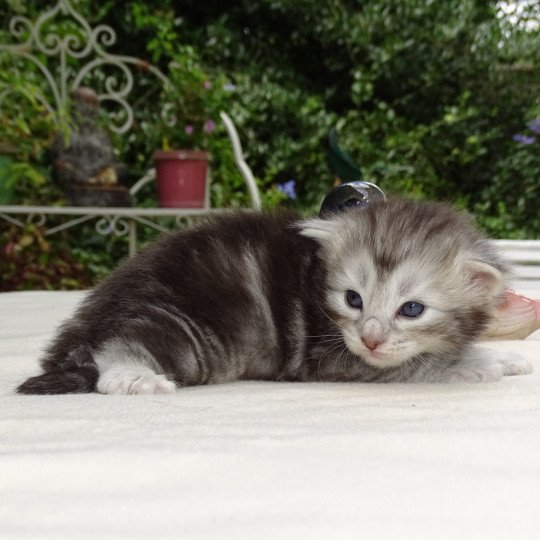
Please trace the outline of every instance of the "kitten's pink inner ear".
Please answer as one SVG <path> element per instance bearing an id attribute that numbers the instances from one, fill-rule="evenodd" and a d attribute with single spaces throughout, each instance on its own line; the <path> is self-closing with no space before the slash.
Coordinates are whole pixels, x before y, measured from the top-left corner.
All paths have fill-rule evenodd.
<path id="1" fill-rule="evenodd" d="M 490 296 L 499 294 L 504 286 L 504 281 L 502 273 L 489 264 L 478 261 L 469 261 L 467 265 L 472 285 L 476 288 L 480 289 Z"/>

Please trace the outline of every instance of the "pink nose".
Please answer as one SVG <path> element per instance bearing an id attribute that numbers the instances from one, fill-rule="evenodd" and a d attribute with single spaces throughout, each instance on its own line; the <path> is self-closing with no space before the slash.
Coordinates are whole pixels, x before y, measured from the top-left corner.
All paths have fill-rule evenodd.
<path id="1" fill-rule="evenodd" d="M 366 338 L 362 337 L 362 341 L 369 350 L 373 351 L 379 346 L 384 342 L 373 339 Z"/>

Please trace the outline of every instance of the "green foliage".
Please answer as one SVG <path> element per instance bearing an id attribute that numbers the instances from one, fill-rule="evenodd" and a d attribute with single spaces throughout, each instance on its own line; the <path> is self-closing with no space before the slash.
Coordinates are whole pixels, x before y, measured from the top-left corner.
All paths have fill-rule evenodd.
<path id="1" fill-rule="evenodd" d="M 296 180 L 299 187 L 299 198 L 307 205 L 317 204 L 321 196 L 332 184 L 332 177 L 328 170 L 325 157 L 324 142 L 337 117 L 325 110 L 323 99 L 316 95 L 311 95 L 301 89 L 282 85 L 263 75 L 261 80 L 250 76 L 236 75 L 238 102 L 232 110 L 233 117 L 238 124 L 247 161 L 259 179 L 263 192 L 292 178 Z"/>
<path id="2" fill-rule="evenodd" d="M 481 225 L 502 237 L 513 238 L 525 238 L 538 237 L 540 229 L 540 179 L 539 175 L 540 167 L 540 106 L 530 111 L 529 120 L 523 127 L 520 133 L 515 134 L 513 138 L 505 143 L 508 147 L 503 159 L 499 160 L 491 184 L 486 187 L 482 202 L 477 203 L 476 210 Z"/>
<path id="3" fill-rule="evenodd" d="M 141 69 L 134 88 L 135 122 L 133 131 L 113 140 L 120 157 L 129 164 L 132 182 L 148 168 L 153 151 L 165 145 L 208 149 L 212 155 L 212 201 L 215 206 L 240 206 L 249 200 L 244 184 L 235 165 L 230 145 L 217 115 L 221 108 L 230 112 L 238 128 L 247 160 L 259 182 L 265 206 L 293 205 L 303 212 L 315 210 L 334 181 L 326 163 L 325 144 L 331 128 L 336 127 L 341 147 L 361 165 L 365 178 L 380 184 L 384 190 L 420 198 L 448 199 L 476 214 L 479 224 L 494 237 L 538 237 L 540 233 L 540 137 L 526 126 L 539 117 L 540 7 L 534 0 L 519 2 L 519 12 L 506 17 L 495 0 L 327 0 L 283 0 L 235 1 L 162 0 L 158 3 L 129 0 L 125 2 L 77 0 L 73 2 L 91 22 L 109 24 L 119 33 L 114 52 L 150 60 L 171 77 L 174 87 L 166 94 L 152 75 Z M 38 104 L 26 99 L 41 75 L 35 70 L 15 71 L 4 68 L 5 56 L 0 57 L 0 81 L 17 90 L 22 99 L 0 118 L 0 153 L 10 159 L 0 161 L 0 174 L 9 179 L 0 195 L 18 202 L 52 202 L 62 200 L 49 179 L 46 149 L 59 126 L 52 127 Z M 90 245 L 81 231 L 70 246 L 94 276 L 103 276 L 125 250 L 125 239 L 94 240 Z M 7 21 L 14 13 L 35 17 L 43 7 L 39 0 L 10 0 L 0 11 L 0 41 L 7 40 Z M 294 179 L 298 198 L 292 202 L 279 186 Z M 151 188 L 147 188 L 137 202 L 147 207 L 156 204 Z M 517 134 L 537 138 L 527 145 L 512 138 Z M 178 118 L 173 129 L 164 120 L 169 114 Z M 217 124 L 210 134 L 203 126 L 210 120 Z M 104 85 L 104 73 L 91 83 Z"/>
<path id="4" fill-rule="evenodd" d="M 81 264 L 74 259 L 63 238 L 52 243 L 45 239 L 42 228 L 29 223 L 23 230 L 13 226 L 0 235 L 1 240 L 0 265 L 0 292 L 14 290 L 49 289 L 78 289 L 90 286 L 91 282 L 89 274 Z"/>
<path id="5" fill-rule="evenodd" d="M 34 204 L 42 196 L 46 199 L 50 193 L 47 183 L 48 169 L 46 162 L 46 153 L 55 136 L 54 119 L 36 98 L 37 89 L 31 80 L 26 80 L 23 73 L 18 70 L 1 69 L 9 63 L 7 57 L 3 54 L 0 59 L 0 91 L 5 92 L 2 104 L 2 114 L 0 118 L 0 181 L 1 187 L 0 196 L 6 203 L 11 200 L 28 201 L 31 194 Z M 29 112 L 21 115 L 20 110 Z"/>
<path id="6" fill-rule="evenodd" d="M 525 27 L 498 16 L 496 2 L 457 0 L 448 1 L 400 0 L 390 3 L 379 0 L 363 2 L 336 0 L 330 2 L 263 0 L 256 3 L 241 1 L 232 3 L 183 1 L 175 4 L 175 15 L 181 18 L 179 34 L 203 54 L 207 62 L 235 73 L 239 100 L 235 114 L 247 143 L 248 160 L 266 190 L 273 182 L 296 178 L 300 205 L 314 208 L 332 182 L 324 161 L 323 141 L 332 125 L 336 125 L 344 147 L 361 165 L 367 176 L 388 190 L 415 196 L 450 199 L 472 210 L 488 203 L 498 207 L 498 192 L 491 187 L 503 169 L 514 194 L 518 178 L 526 176 L 533 190 L 538 189 L 538 169 L 513 163 L 517 147 L 509 145 L 512 135 L 522 127 L 528 110 L 540 93 L 538 27 Z M 531 1 L 520 17 L 538 21 L 538 5 Z M 492 234 L 507 235 L 507 228 L 491 228 L 485 220 L 480 221 Z M 531 208 L 518 222 L 533 224 L 536 214 Z M 528 227 L 526 234 L 539 234 L 539 229 Z M 506 216 L 518 212 L 510 203 Z M 513 168 L 518 167 L 521 173 L 512 180 Z"/>
<path id="7" fill-rule="evenodd" d="M 169 67 L 169 78 L 171 82 L 171 88 L 166 88 L 163 101 L 167 105 L 163 122 L 156 127 L 162 135 L 164 149 L 188 149 L 207 150 L 214 135 L 219 121 L 219 112 L 230 108 L 230 94 L 227 90 L 229 84 L 223 73 L 212 76 L 205 72 L 198 62 L 192 47 L 184 47 L 174 58 Z"/>

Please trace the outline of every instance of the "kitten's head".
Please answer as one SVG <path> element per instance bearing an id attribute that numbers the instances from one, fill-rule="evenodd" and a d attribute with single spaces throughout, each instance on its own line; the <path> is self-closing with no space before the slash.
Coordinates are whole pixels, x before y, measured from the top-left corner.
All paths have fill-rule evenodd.
<path id="1" fill-rule="evenodd" d="M 480 235 L 468 218 L 443 204 L 390 199 L 359 209 L 353 209 L 333 216 L 329 219 L 314 219 L 301 222 L 301 233 L 317 241 L 327 271 L 325 309 L 339 327 L 348 348 L 371 365 L 382 368 L 396 367 L 416 356 L 427 353 L 442 355 L 460 350 L 476 338 L 487 325 L 503 292 L 509 269 L 489 242 Z"/>

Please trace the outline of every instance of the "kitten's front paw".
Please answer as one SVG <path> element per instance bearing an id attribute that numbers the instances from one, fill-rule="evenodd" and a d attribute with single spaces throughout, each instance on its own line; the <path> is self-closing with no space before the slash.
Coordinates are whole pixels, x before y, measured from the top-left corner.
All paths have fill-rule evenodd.
<path id="1" fill-rule="evenodd" d="M 165 375 L 160 375 L 145 367 L 140 367 L 114 366 L 101 373 L 97 385 L 98 392 L 104 394 L 115 394 L 119 395 L 134 394 L 159 394 L 174 393 L 176 389 L 176 385 L 172 382 L 166 379 Z"/>
<path id="2" fill-rule="evenodd" d="M 496 361 L 502 364 L 505 376 L 510 376 L 525 375 L 529 374 L 533 372 L 533 368 L 531 363 L 527 361 L 520 355 L 516 354 L 512 354 L 506 358 L 502 358 Z"/>
<path id="3" fill-rule="evenodd" d="M 449 368 L 446 373 L 445 382 L 454 383 L 470 383 L 493 382 L 500 380 L 504 374 L 504 367 L 498 363 L 495 362 L 484 365 L 477 365 L 471 366 L 460 364 Z"/>
<path id="4" fill-rule="evenodd" d="M 533 371 L 532 365 L 524 359 L 521 355 L 514 353 L 504 353 L 481 349 L 474 349 L 472 354 L 447 369 L 444 378 L 446 382 L 457 383 L 469 383 L 492 382 L 498 381 L 504 376 L 524 375 L 529 374 Z"/>

